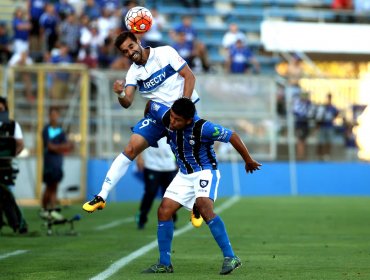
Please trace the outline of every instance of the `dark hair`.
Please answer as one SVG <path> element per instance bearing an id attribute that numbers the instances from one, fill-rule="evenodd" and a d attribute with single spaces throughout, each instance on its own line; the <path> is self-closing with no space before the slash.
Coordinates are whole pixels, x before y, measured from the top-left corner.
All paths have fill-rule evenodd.
<path id="1" fill-rule="evenodd" d="M 188 98 L 183 97 L 175 101 L 171 108 L 174 113 L 186 119 L 189 119 L 194 117 L 196 109 L 194 103 Z"/>
<path id="2" fill-rule="evenodd" d="M 50 114 L 54 111 L 59 113 L 60 111 L 58 107 L 56 106 L 50 106 L 49 109 L 49 114 Z"/>
<path id="3" fill-rule="evenodd" d="M 120 47 L 124 41 L 125 41 L 129 38 L 133 40 L 134 42 L 138 42 L 138 40 L 134 33 L 127 31 L 123 31 L 125 32 L 121 32 L 116 38 L 114 44 L 117 49 L 120 50 Z"/>
<path id="4" fill-rule="evenodd" d="M 2 103 L 4 105 L 5 109 L 5 111 L 8 111 L 8 106 L 7 99 L 5 97 L 1 97 L 0 95 L 0 103 Z"/>

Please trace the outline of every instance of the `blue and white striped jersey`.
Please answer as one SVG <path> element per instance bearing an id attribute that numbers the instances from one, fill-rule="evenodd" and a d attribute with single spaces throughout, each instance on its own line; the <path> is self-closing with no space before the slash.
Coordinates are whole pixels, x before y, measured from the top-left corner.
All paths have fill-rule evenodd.
<path id="1" fill-rule="evenodd" d="M 126 87 L 131 85 L 137 87 L 141 95 L 145 98 L 152 100 L 170 107 L 174 101 L 183 96 L 184 78 L 178 73 L 186 64 L 183 58 L 178 54 L 176 50 L 169 46 L 161 46 L 163 47 L 151 48 L 147 63 L 143 65 L 132 64 L 126 76 Z M 192 96 L 192 101 L 195 103 L 199 98 L 197 93 L 194 89 Z"/>
<path id="2" fill-rule="evenodd" d="M 216 170 L 218 165 L 213 145 L 215 141 L 228 143 L 233 132 L 230 130 L 222 126 L 200 118 L 195 115 L 193 122 L 183 130 L 171 131 L 168 127 L 169 122 L 168 117 L 164 119 L 165 126 L 166 124 L 168 141 L 174 154 L 175 154 L 178 166 L 183 174 L 189 174 L 207 169 Z"/>

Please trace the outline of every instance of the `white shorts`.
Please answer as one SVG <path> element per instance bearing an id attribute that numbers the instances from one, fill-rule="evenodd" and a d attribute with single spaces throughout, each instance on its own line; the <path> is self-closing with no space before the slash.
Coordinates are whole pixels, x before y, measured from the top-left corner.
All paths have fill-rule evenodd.
<path id="1" fill-rule="evenodd" d="M 179 171 L 165 192 L 164 196 L 173 200 L 179 203 L 189 210 L 192 209 L 194 204 L 197 197 L 208 197 L 214 201 L 216 200 L 217 196 L 217 192 L 220 179 L 220 174 L 219 170 L 203 170 L 190 174 L 184 174 Z"/>

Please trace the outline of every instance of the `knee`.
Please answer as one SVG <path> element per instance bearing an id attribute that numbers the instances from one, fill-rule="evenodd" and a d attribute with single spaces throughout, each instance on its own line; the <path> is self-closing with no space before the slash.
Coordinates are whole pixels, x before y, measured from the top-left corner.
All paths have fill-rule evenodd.
<path id="1" fill-rule="evenodd" d="M 159 208 L 158 209 L 158 220 L 163 221 L 167 221 L 171 219 L 174 213 L 173 212 L 171 208 L 166 206 L 166 205 L 161 204 Z"/>
<path id="2" fill-rule="evenodd" d="M 211 201 L 203 202 L 205 201 L 197 201 L 197 203 L 196 204 L 199 212 L 205 221 L 208 222 L 213 219 L 216 215 L 213 210 L 213 205 Z"/>
<path id="3" fill-rule="evenodd" d="M 124 153 L 129 159 L 134 160 L 138 154 L 137 150 L 134 145 L 130 144 L 132 143 L 127 143 L 129 144 L 125 147 L 124 152 Z"/>

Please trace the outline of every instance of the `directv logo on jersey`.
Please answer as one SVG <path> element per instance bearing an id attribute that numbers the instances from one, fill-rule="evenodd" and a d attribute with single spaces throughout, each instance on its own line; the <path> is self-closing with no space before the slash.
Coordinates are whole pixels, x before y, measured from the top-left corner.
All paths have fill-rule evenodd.
<path id="1" fill-rule="evenodd" d="M 169 63 L 168 65 L 153 73 L 151 76 L 144 80 L 140 80 L 138 81 L 139 91 L 143 93 L 154 91 L 158 86 L 162 85 L 165 81 L 176 73 L 176 72 Z"/>
<path id="2" fill-rule="evenodd" d="M 200 187 L 204 188 L 208 185 L 209 181 L 207 180 L 202 180 L 201 178 L 200 183 Z"/>
<path id="3" fill-rule="evenodd" d="M 157 76 L 153 78 L 148 81 L 143 83 L 144 88 L 148 89 L 154 86 L 155 86 L 160 83 L 166 78 L 166 72 L 162 72 L 164 73 L 161 73 Z"/>

